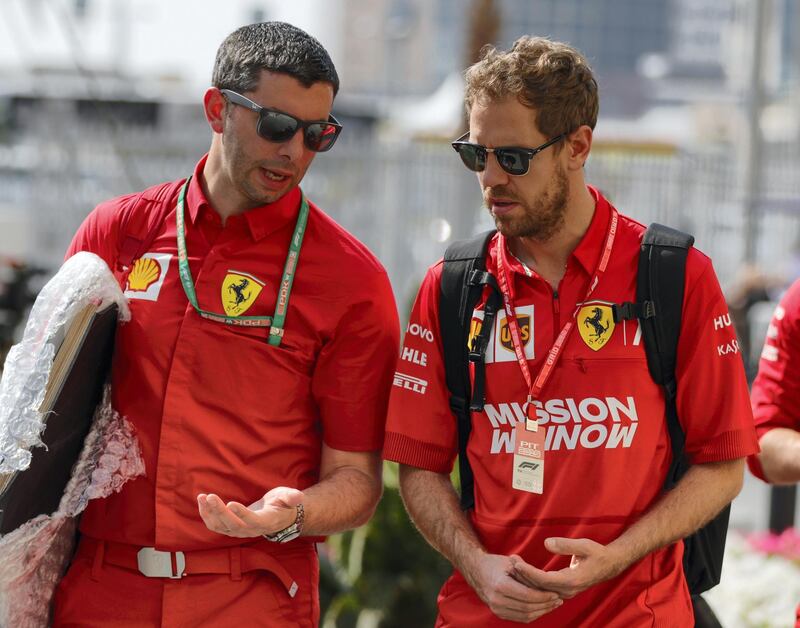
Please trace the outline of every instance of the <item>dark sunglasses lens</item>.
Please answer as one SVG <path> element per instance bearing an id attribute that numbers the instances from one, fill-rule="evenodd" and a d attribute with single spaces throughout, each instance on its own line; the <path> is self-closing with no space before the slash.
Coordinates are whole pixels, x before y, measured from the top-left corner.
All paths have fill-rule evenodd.
<path id="1" fill-rule="evenodd" d="M 257 132 L 264 138 L 269 141 L 278 142 L 288 141 L 294 135 L 298 128 L 298 122 L 290 116 L 279 112 L 263 111 L 259 119 Z"/>
<path id="2" fill-rule="evenodd" d="M 339 129 L 335 126 L 325 123 L 315 123 L 308 126 L 305 133 L 305 142 L 307 147 L 311 150 L 318 152 L 324 152 L 330 149 L 337 139 Z"/>
<path id="3" fill-rule="evenodd" d="M 486 153 L 482 147 L 470 144 L 457 144 L 457 151 L 463 162 L 466 167 L 471 170 L 477 172 L 484 170 L 486 163 Z"/>
<path id="4" fill-rule="evenodd" d="M 510 174 L 515 175 L 521 175 L 526 173 L 528 169 L 530 159 L 527 152 L 515 149 L 497 149 L 495 154 L 501 167 Z"/>

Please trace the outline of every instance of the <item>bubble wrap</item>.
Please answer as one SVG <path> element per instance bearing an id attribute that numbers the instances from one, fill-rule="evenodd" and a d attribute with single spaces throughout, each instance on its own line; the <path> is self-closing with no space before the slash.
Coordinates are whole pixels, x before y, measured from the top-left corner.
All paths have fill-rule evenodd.
<path id="1" fill-rule="evenodd" d="M 132 426 L 111 408 L 108 386 L 93 418 L 93 423 L 57 511 L 51 515 L 42 515 L 0 538 L 0 627 L 30 628 L 48 625 L 53 594 L 74 550 L 77 517 L 85 508 L 90 499 L 105 497 L 120 489 L 127 480 L 144 473 L 144 464 Z M 101 258 L 89 253 L 79 253 L 72 257 L 43 289 L 33 307 L 21 342 L 9 352 L 0 386 L 0 474 L 26 469 L 30 462 L 30 447 L 40 445 L 45 422 L 38 410 L 44 397 L 45 387 L 56 349 L 64 337 L 66 322 L 89 303 L 118 303 L 120 320 L 130 320 L 129 310 L 115 279 Z"/>
<path id="2" fill-rule="evenodd" d="M 58 272 L 44 287 L 34 303 L 21 342 L 13 346 L 7 356 L 0 388 L 0 473 L 7 473 L 28 468 L 31 460 L 30 447 L 42 445 L 41 437 L 44 427 L 44 416 L 37 412 L 44 398 L 46 383 L 56 350 L 64 338 L 67 322 L 90 303 L 106 304 L 114 301 L 119 307 L 119 318 L 124 321 L 130 318 L 128 306 L 116 280 L 103 260 L 91 253 L 81 252 L 68 259 Z"/>
<path id="3" fill-rule="evenodd" d="M 49 625 L 50 606 L 55 589 L 67 566 L 73 552 L 78 515 L 83 511 L 90 499 L 102 498 L 120 490 L 125 481 L 143 474 L 145 465 L 131 424 L 112 409 L 110 401 L 110 390 L 107 386 L 102 403 L 97 407 L 92 426 L 57 511 L 51 516 L 42 515 L 0 538 L 0 627 L 36 628 Z"/>

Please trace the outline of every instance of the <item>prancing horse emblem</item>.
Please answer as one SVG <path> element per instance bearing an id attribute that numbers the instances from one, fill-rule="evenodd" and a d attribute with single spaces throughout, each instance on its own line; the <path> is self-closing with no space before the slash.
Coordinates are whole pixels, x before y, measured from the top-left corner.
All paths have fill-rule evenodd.
<path id="1" fill-rule="evenodd" d="M 265 284 L 252 275 L 239 271 L 230 270 L 223 280 L 221 292 L 221 297 L 222 303 L 225 313 L 229 316 L 237 316 L 241 315 L 254 303 Z"/>
<path id="2" fill-rule="evenodd" d="M 582 322 L 579 327 L 580 334 L 586 345 L 595 351 L 603 347 L 609 340 L 613 333 L 615 325 L 612 314 L 610 305 L 602 302 L 592 302 L 583 305 L 578 314 L 578 320 Z"/>

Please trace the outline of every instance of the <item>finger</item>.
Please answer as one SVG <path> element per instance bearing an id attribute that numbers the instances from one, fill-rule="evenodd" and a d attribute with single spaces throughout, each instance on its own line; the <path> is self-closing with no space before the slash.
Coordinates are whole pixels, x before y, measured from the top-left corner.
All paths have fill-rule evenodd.
<path id="1" fill-rule="evenodd" d="M 548 604 L 556 601 L 560 598 L 556 593 L 536 587 L 527 586 L 510 576 L 501 582 L 497 589 L 499 593 L 510 599 L 523 604 Z"/>
<path id="2" fill-rule="evenodd" d="M 536 608 L 530 608 L 521 610 L 514 607 L 502 606 L 502 605 L 492 608 L 492 612 L 500 618 L 521 623 L 529 623 L 556 609 L 562 605 L 563 601 L 559 600 L 558 602 Z"/>
<path id="3" fill-rule="evenodd" d="M 591 550 L 594 542 L 589 539 L 573 539 L 561 537 L 550 537 L 545 539 L 544 544 L 546 549 L 552 553 L 560 555 L 571 555 L 586 556 Z"/>
<path id="4" fill-rule="evenodd" d="M 261 522 L 261 517 L 254 511 L 245 507 L 244 505 L 237 502 L 228 502 L 227 506 L 229 510 L 247 526 L 254 529 L 259 529 L 263 526 Z"/>
<path id="5" fill-rule="evenodd" d="M 234 536 L 238 536 L 238 534 L 230 534 L 244 531 L 248 526 L 225 505 L 219 497 L 213 494 L 208 494 L 207 501 L 211 515 L 218 522 L 218 530 L 216 531 Z"/>
<path id="6" fill-rule="evenodd" d="M 517 580 L 521 579 L 523 584 L 527 586 L 532 586 L 541 589 L 549 589 L 546 585 L 548 572 L 541 570 L 526 562 L 519 557 L 515 557 L 513 564 L 514 570 L 514 575 L 518 576 Z"/>

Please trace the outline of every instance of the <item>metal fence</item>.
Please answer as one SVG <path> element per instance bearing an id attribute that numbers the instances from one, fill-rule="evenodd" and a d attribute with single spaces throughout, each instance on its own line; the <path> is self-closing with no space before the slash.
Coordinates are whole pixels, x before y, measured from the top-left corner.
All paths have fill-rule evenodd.
<path id="1" fill-rule="evenodd" d="M 310 198 L 363 241 L 378 255 L 390 273 L 401 311 L 405 311 L 426 268 L 440 256 L 449 241 L 490 226 L 474 176 L 465 169 L 446 142 L 400 142 L 356 137 L 340 142 L 332 153 L 317 157 L 303 185 Z M 105 130 L 58 124 L 53 117 L 51 125 L 44 122 L 35 133 L 12 144 L 0 145 L 0 207 L 21 207 L 30 222 L 33 243 L 27 257 L 32 261 L 56 266 L 77 226 L 94 205 L 109 197 L 188 174 L 208 146 L 208 131 L 165 136 L 162 131 L 140 130 L 117 135 L 111 143 Z M 642 222 L 659 221 L 694 233 L 699 248 L 712 257 L 724 287 L 733 282 L 744 256 L 743 184 L 737 155 L 727 147 L 682 150 L 660 147 L 605 147 L 598 144 L 587 165 L 587 180 L 601 189 L 621 211 Z M 778 146 L 763 165 L 762 194 L 756 238 L 757 262 L 771 273 L 790 268 L 800 231 L 800 150 L 794 146 Z"/>

